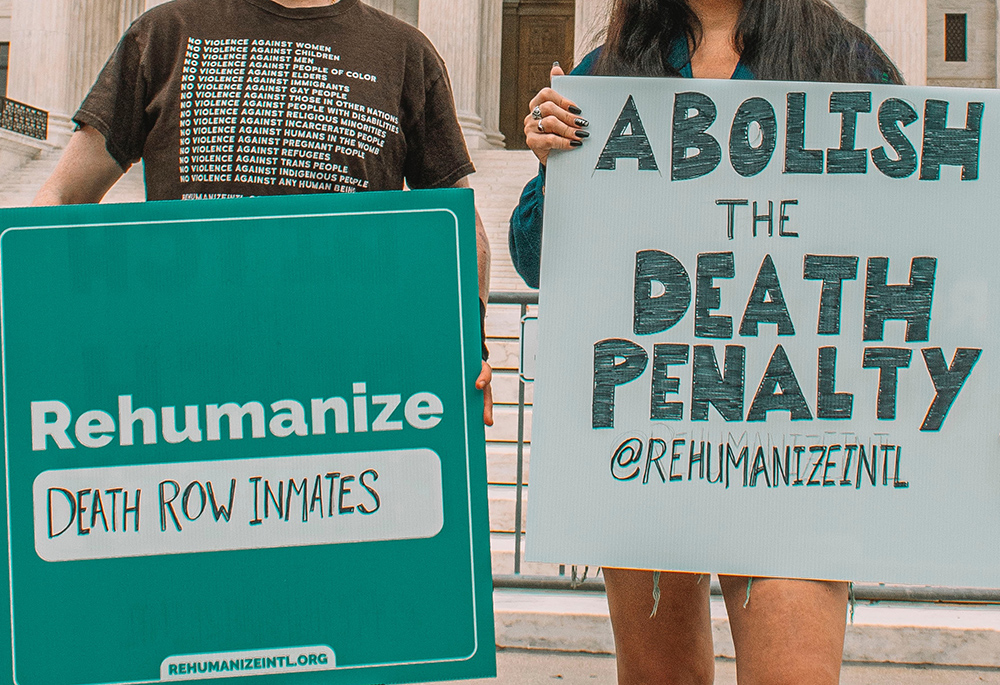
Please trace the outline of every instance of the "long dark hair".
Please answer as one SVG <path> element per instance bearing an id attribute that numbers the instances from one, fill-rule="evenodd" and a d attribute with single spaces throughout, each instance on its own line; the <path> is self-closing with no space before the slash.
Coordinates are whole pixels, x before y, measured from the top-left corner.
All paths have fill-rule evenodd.
<path id="1" fill-rule="evenodd" d="M 745 65 L 757 79 L 870 83 L 879 82 L 902 84 L 903 80 L 897 68 L 868 34 L 848 21 L 826 0 L 744 0 L 734 36 L 734 46 Z M 679 76 L 678 71 L 667 62 L 674 41 L 686 40 L 697 49 L 700 40 L 701 28 L 697 18 L 685 0 L 614 0 L 604 46 L 595 66 L 595 73 L 604 75 Z"/>

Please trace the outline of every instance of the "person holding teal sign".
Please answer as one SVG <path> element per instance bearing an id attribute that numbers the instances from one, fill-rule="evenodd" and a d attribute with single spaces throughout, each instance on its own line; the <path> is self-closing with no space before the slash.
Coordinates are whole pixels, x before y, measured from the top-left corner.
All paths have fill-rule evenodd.
<path id="1" fill-rule="evenodd" d="M 613 4 L 604 46 L 586 56 L 572 73 L 580 75 L 643 76 L 877 83 L 903 83 L 898 70 L 870 37 L 839 14 L 826 0 L 617 0 Z M 721 575 L 720 579 L 733 635 L 740 683 L 838 683 L 843 649 L 849 583 L 795 579 Z M 714 668 L 708 577 L 704 575 L 605 567 L 607 595 L 615 637 L 619 683 L 712 683 Z M 570 150 L 588 144 L 586 110 L 548 87 L 531 100 L 524 127 L 527 143 L 540 161 L 540 174 L 527 185 L 510 222 L 510 251 L 516 267 L 529 286 L 539 286 L 545 168 L 551 150 Z M 635 144 L 644 135 L 630 136 L 618 129 L 616 144 Z M 641 157 L 641 150 L 621 148 L 619 157 Z M 564 74 L 556 64 L 552 76 Z"/>
<path id="2" fill-rule="evenodd" d="M 445 64 L 425 36 L 408 24 L 356 0 L 176 0 L 156 7 L 139 18 L 127 31 L 73 120 L 79 125 L 60 162 L 35 199 L 35 205 L 97 203 L 132 163 L 143 160 L 148 200 L 202 199 L 287 194 L 389 190 L 468 187 L 467 175 L 474 171 L 458 121 Z M 477 214 L 480 305 L 483 320 L 488 295 L 490 252 L 485 230 Z M 482 372 L 475 385 L 485 393 L 484 422 L 492 424 L 491 373 L 484 341 Z M 384 49 L 370 50 L 376 40 Z"/>

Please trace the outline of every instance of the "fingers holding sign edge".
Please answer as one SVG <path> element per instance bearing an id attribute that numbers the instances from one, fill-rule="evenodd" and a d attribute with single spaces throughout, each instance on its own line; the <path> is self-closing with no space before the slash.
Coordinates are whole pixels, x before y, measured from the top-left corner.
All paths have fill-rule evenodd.
<path id="1" fill-rule="evenodd" d="M 588 121 L 578 116 L 582 111 L 575 103 L 559 94 L 556 90 L 546 86 L 529 103 L 529 113 L 524 120 L 524 130 L 526 143 L 543 165 L 547 164 L 548 151 L 569 149 L 580 146 L 589 133 L 581 129 L 589 125 Z M 556 62 L 550 72 L 550 76 L 564 75 L 562 70 Z"/>
<path id="2" fill-rule="evenodd" d="M 491 380 L 492 380 L 492 370 L 490 365 L 484 360 L 482 364 L 481 372 L 476 381 L 475 386 L 478 390 L 482 390 L 484 394 L 483 415 L 483 421 L 486 426 L 492 426 L 494 422 L 493 411 L 493 404 Z"/>

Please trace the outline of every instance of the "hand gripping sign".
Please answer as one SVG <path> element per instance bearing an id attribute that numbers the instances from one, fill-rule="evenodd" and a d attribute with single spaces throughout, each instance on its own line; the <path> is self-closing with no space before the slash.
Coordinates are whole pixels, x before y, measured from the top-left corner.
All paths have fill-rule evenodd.
<path id="1" fill-rule="evenodd" d="M 594 144 L 553 158 L 547 181 L 528 558 L 627 567 L 909 583 L 997 587 L 1000 564 L 1000 485 L 998 325 L 993 191 L 1000 178 L 1000 99 L 993 91 L 795 83 L 566 78 L 555 86 L 588 112 Z"/>
<path id="2" fill-rule="evenodd" d="M 310 682 L 349 683 L 420 681 L 490 675 L 495 671 L 481 401 L 472 387 L 480 368 L 475 237 L 471 191 L 450 190 L 18 210 L 0 213 L 6 499 L 10 598 L 8 670 L 17 684 L 62 685 L 190 680 L 312 673 Z"/>

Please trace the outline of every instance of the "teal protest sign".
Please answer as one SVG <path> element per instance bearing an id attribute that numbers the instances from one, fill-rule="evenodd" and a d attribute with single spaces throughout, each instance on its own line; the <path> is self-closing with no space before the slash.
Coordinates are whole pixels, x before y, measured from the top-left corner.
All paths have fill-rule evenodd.
<path id="1" fill-rule="evenodd" d="M 10 598 L 8 669 L 17 685 L 127 683 L 243 677 L 262 683 L 343 683 L 407 682 L 493 675 L 495 670 L 481 397 L 472 386 L 480 368 L 475 234 L 472 191 L 438 191 L 11 210 L 0 215 L 6 497 Z"/>
<path id="2" fill-rule="evenodd" d="M 565 77 L 554 86 L 584 109 L 592 135 L 580 149 L 553 156 L 547 173 L 529 521 L 528 559 L 608 566 L 937 585 L 996 587 L 1000 584 L 1000 393 L 998 281 L 993 194 L 1000 176 L 1000 96 L 988 90 L 710 80 Z"/>

